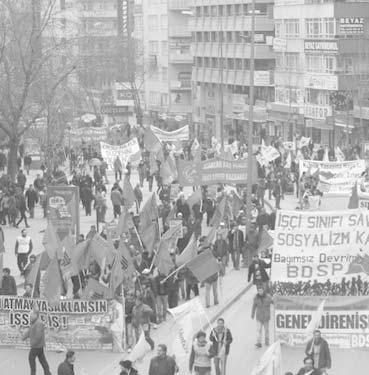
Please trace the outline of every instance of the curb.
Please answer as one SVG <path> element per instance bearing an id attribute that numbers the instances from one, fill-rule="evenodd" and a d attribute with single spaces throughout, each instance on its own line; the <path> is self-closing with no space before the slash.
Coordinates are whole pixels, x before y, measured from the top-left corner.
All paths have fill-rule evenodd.
<path id="1" fill-rule="evenodd" d="M 205 331 L 206 330 L 211 327 L 209 326 L 216 321 L 220 316 L 224 314 L 224 312 L 234 305 L 239 298 L 249 290 L 250 290 L 254 283 L 250 282 L 243 288 L 226 304 L 217 312 L 216 312 L 214 316 L 210 318 L 210 321 L 203 327 Z"/>

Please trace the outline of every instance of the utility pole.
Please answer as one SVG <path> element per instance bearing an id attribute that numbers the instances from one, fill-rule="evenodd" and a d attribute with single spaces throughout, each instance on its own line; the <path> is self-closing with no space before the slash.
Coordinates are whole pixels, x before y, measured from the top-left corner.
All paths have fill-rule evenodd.
<path id="1" fill-rule="evenodd" d="M 252 190 L 252 186 L 253 166 L 253 121 L 254 99 L 254 84 L 255 46 L 255 0 L 252 0 L 251 5 L 251 30 L 250 53 L 250 64 L 249 87 L 249 121 L 247 131 L 247 148 L 248 152 L 247 163 L 247 185 L 246 208 L 246 216 L 248 228 L 250 227 L 251 219 Z M 245 118 L 246 121 L 246 115 Z"/>
<path id="2" fill-rule="evenodd" d="M 224 38 L 223 28 L 221 23 L 223 18 L 219 17 L 220 27 L 219 37 L 220 45 L 220 82 L 221 80 L 220 87 L 220 120 L 221 142 L 221 146 L 224 153 L 224 91 L 223 93 L 224 87 L 224 80 L 223 49 L 223 36 Z"/>

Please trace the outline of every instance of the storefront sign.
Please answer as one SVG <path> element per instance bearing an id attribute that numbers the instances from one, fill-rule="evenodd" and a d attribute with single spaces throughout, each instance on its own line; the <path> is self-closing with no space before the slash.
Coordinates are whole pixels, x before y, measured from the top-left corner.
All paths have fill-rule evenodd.
<path id="1" fill-rule="evenodd" d="M 104 159 L 108 165 L 109 169 L 114 170 L 114 161 L 118 156 L 121 161 L 124 167 L 128 161 L 135 161 L 139 159 L 140 155 L 140 151 L 137 139 L 136 137 L 128 142 L 122 145 L 111 145 L 100 141 L 101 151 L 101 155 Z"/>
<path id="2" fill-rule="evenodd" d="M 110 301 L 104 300 L 62 300 L 57 307 L 50 307 L 45 299 L 32 299 L 14 296 L 0 296 L 0 347 L 6 348 L 23 349 L 29 348 L 29 341 L 23 341 L 22 336 L 19 332 L 20 328 L 29 328 L 31 311 L 35 308 L 40 312 L 40 317 L 48 331 L 45 336 L 46 350 L 63 351 L 68 349 L 81 350 L 112 350 L 113 344 L 112 331 L 117 331 L 124 325 L 119 322 L 124 320 L 122 306 L 114 300 Z M 123 327 L 122 331 L 121 338 L 123 335 Z"/>
<path id="3" fill-rule="evenodd" d="M 178 163 L 178 179 L 181 186 L 194 186 L 209 185 L 221 183 L 234 184 L 244 184 L 248 181 L 247 174 L 247 159 L 230 161 L 217 157 L 217 158 L 196 162 L 190 162 L 179 159 Z M 256 164 L 253 169 L 254 175 L 251 181 L 257 181 L 256 170 Z"/>
<path id="4" fill-rule="evenodd" d="M 316 119 L 325 120 L 327 116 L 332 116 L 332 107 L 328 106 L 322 106 L 311 104 L 305 104 L 305 117 L 310 118 Z"/>
<path id="5" fill-rule="evenodd" d="M 79 188 L 76 186 L 47 186 L 47 205 L 48 213 L 47 217 L 51 222 L 56 230 L 58 235 L 61 240 L 70 233 L 77 236 L 79 235 Z"/>
<path id="6" fill-rule="evenodd" d="M 304 42 L 304 46 L 305 52 L 326 52 L 333 53 L 338 52 L 338 42 L 336 41 L 315 40 L 305 40 Z"/>
<path id="7" fill-rule="evenodd" d="M 339 19 L 339 31 L 341 34 L 352 35 L 359 34 L 363 34 L 364 32 L 364 18 L 360 17 L 344 17 Z"/>
<path id="8" fill-rule="evenodd" d="M 369 256 L 367 252 L 369 248 L 369 236 L 367 228 L 369 221 L 369 212 L 358 209 L 350 209 L 342 211 L 321 211 L 309 212 L 285 211 L 281 210 L 277 212 L 273 251 L 271 278 L 276 287 L 281 286 L 278 294 L 290 293 L 290 288 L 285 288 L 284 282 L 297 286 L 301 282 L 307 282 L 313 280 L 324 283 L 328 280 L 335 285 L 341 285 L 342 280 L 360 276 L 365 281 L 369 281 Z M 332 293 L 330 290 L 325 293 Z M 320 294 L 317 289 L 316 294 Z"/>
<path id="9" fill-rule="evenodd" d="M 304 87 L 309 88 L 327 90 L 338 90 L 338 77 L 334 75 L 314 74 L 305 74 L 304 77 Z"/>
<path id="10" fill-rule="evenodd" d="M 357 297 L 347 296 L 343 297 L 324 297 L 325 303 L 323 313 L 319 327 L 324 338 L 328 341 L 330 346 L 335 348 L 356 350 L 360 349 L 368 351 L 369 347 L 368 345 L 369 339 L 369 297 L 363 296 Z M 318 308 L 323 299 L 318 297 L 310 296 L 303 297 L 297 296 L 276 296 L 274 301 L 275 311 L 274 319 L 275 325 L 275 340 L 279 340 L 283 343 L 292 346 L 301 347 L 305 348 L 308 342 L 312 337 L 311 333 L 307 334 L 307 328 L 311 319 Z"/>

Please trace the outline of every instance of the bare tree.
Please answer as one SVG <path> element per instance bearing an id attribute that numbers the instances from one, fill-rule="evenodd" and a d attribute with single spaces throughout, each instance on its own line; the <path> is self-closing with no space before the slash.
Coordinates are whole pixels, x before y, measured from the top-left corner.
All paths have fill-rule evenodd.
<path id="1" fill-rule="evenodd" d="M 52 33 L 57 0 L 16 0 L 0 0 L 0 14 L 2 21 L 0 25 L 0 35 L 4 36 L 0 51 L 0 127 L 5 133 L 9 139 L 8 172 L 14 181 L 17 165 L 17 154 L 21 138 L 36 120 L 43 116 L 47 116 L 53 109 L 58 92 L 67 81 L 68 77 L 75 68 L 74 64 L 62 59 L 66 49 L 66 41 L 62 38 L 54 38 Z"/>

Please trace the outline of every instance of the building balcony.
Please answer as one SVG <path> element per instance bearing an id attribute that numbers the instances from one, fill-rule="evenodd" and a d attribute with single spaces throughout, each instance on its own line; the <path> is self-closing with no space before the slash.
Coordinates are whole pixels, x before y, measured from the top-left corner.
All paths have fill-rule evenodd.
<path id="1" fill-rule="evenodd" d="M 190 10 L 191 5 L 189 0 L 168 0 L 168 9 L 171 10 L 179 10 L 177 11 Z"/>
<path id="2" fill-rule="evenodd" d="M 192 80 L 196 82 L 204 82 L 209 83 L 220 84 L 235 85 L 250 86 L 250 71 L 242 70 L 236 70 L 224 69 L 222 74 L 221 69 L 211 68 L 198 68 L 194 67 L 192 73 Z M 273 71 L 264 71 L 256 70 L 254 76 L 254 85 L 258 87 L 268 87 L 274 85 L 274 76 Z"/>
<path id="3" fill-rule="evenodd" d="M 169 59 L 170 63 L 177 64 L 192 64 L 193 62 L 193 55 L 189 53 L 170 53 L 169 55 Z"/>
<path id="4" fill-rule="evenodd" d="M 189 29 L 192 31 L 227 31 L 251 31 L 251 16 L 239 15 L 234 16 L 220 17 L 200 17 L 191 19 Z M 268 31 L 274 31 L 274 20 L 265 15 L 255 15 L 255 32 Z"/>
<path id="5" fill-rule="evenodd" d="M 195 44 L 194 53 L 195 56 L 200 56 L 220 58 L 222 55 L 224 59 L 225 58 L 233 58 L 248 59 L 250 58 L 251 48 L 250 44 L 246 43 L 230 43 L 224 42 L 221 46 L 221 43 L 217 42 L 199 42 Z M 264 44 L 259 44 L 255 43 L 255 59 L 273 59 L 275 56 L 271 46 Z"/>
<path id="6" fill-rule="evenodd" d="M 191 80 L 171 80 L 170 83 L 170 89 L 173 91 L 191 91 Z"/>
<path id="7" fill-rule="evenodd" d="M 188 26 L 187 25 L 185 26 L 170 26 L 169 29 L 169 37 L 191 37 L 191 32 Z"/>
<path id="8" fill-rule="evenodd" d="M 192 113 L 192 105 L 190 104 L 180 104 L 172 103 L 169 108 L 170 112 L 174 113 L 183 114 Z"/>

